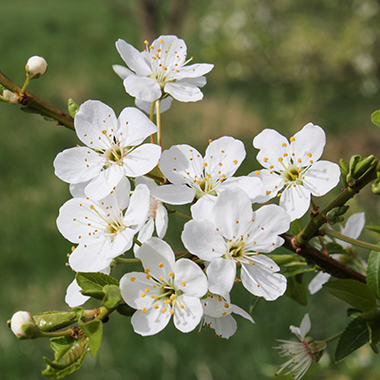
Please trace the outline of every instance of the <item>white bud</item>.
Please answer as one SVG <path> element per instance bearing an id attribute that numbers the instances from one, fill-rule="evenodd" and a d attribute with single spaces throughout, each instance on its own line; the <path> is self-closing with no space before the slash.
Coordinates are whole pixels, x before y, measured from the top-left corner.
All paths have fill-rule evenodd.
<path id="1" fill-rule="evenodd" d="M 10 103 L 14 104 L 18 104 L 19 102 L 19 98 L 18 94 L 15 93 L 6 89 L 5 89 L 2 94 L 3 98 Z"/>
<path id="2" fill-rule="evenodd" d="M 27 62 L 26 66 L 25 67 L 27 74 L 32 78 L 37 78 L 45 74 L 47 70 L 48 66 L 47 62 L 46 61 L 43 57 L 37 56 L 32 56 Z"/>
<path id="3" fill-rule="evenodd" d="M 17 311 L 12 317 L 10 323 L 10 327 L 13 333 L 20 339 L 29 339 L 34 338 L 38 336 L 39 329 L 34 320 L 29 312 L 25 311 Z"/>

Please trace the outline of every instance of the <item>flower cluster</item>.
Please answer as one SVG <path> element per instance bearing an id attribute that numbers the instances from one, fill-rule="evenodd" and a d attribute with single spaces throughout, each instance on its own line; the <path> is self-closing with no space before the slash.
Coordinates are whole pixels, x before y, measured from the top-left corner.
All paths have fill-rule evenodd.
<path id="1" fill-rule="evenodd" d="M 205 76 L 214 66 L 209 64 L 189 64 L 185 42 L 174 36 L 160 36 L 141 53 L 123 40 L 116 41 L 117 50 L 129 68 L 117 65 L 112 68 L 122 78 L 126 92 L 136 98 L 136 105 L 151 115 L 150 119 L 137 108 L 124 108 L 118 117 L 110 107 L 99 101 L 89 100 L 81 105 L 74 122 L 77 135 L 85 146 L 78 146 L 59 153 L 54 162 L 56 176 L 69 184 L 73 197 L 61 207 L 57 221 L 58 229 L 67 240 L 76 245 L 67 262 L 75 272 L 99 272 L 109 274 L 114 266 L 131 254 L 141 261 L 143 271 L 128 272 L 120 279 L 120 292 L 125 303 L 136 310 L 131 319 L 135 332 L 144 336 L 158 333 L 173 319 L 175 327 L 182 332 L 192 331 L 198 326 L 208 326 L 215 330 L 217 336 L 228 338 L 236 332 L 237 324 L 231 314 L 235 313 L 252 322 L 252 317 L 238 306 L 231 303 L 231 290 L 238 281 L 252 295 L 272 301 L 283 295 L 288 283 L 274 259 L 268 255 L 283 244 L 282 234 L 289 229 L 291 221 L 304 215 L 309 208 L 311 195 L 320 196 L 332 189 L 339 182 L 339 169 L 337 165 L 320 160 L 325 143 L 325 135 L 321 127 L 309 123 L 289 141 L 274 130 L 266 129 L 254 138 L 253 145 L 260 150 L 256 158 L 265 167 L 246 176 L 234 176 L 246 156 L 243 142 L 227 135 L 210 142 L 203 157 L 196 148 L 185 144 L 175 145 L 164 151 L 154 140 L 153 134 L 161 132 L 160 118 L 154 125 L 154 115 L 168 109 L 173 99 L 186 102 L 201 100 L 203 95 L 199 88 L 206 84 Z M 176 254 L 164 240 L 170 216 L 178 213 L 170 209 L 170 205 L 182 205 L 192 203 L 183 229 L 181 239 L 186 251 Z M 81 305 L 89 298 L 79 293 L 81 289 L 75 281 L 67 289 L 66 302 L 71 306 Z M 259 205 L 281 194 L 280 204 Z M 144 142 L 151 135 L 151 143 Z"/>

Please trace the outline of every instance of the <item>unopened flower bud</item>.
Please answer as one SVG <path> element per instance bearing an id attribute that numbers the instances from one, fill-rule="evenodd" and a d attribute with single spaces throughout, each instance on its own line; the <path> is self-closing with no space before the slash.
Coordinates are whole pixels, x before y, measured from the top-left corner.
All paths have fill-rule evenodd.
<path id="1" fill-rule="evenodd" d="M 8 103 L 17 104 L 19 103 L 19 98 L 18 94 L 15 93 L 6 89 L 5 89 L 2 94 L 2 97 L 6 100 L 4 101 L 8 101 Z"/>
<path id="2" fill-rule="evenodd" d="M 37 78 L 45 74 L 47 70 L 48 66 L 48 65 L 46 61 L 43 57 L 38 56 L 34 56 L 30 58 L 29 59 L 25 67 L 27 75 L 28 76 L 32 79 Z"/>
<path id="3" fill-rule="evenodd" d="M 31 339 L 35 338 L 39 336 L 40 330 L 36 324 L 30 313 L 26 311 L 18 311 L 13 315 L 11 319 L 8 323 L 13 333 L 20 339 Z"/>

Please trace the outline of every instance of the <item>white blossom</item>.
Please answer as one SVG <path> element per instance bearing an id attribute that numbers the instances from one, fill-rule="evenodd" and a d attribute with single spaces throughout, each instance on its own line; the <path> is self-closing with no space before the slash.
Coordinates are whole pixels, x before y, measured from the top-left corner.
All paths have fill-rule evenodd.
<path id="1" fill-rule="evenodd" d="M 22 339 L 30 339 L 38 336 L 39 329 L 30 313 L 26 311 L 17 311 L 12 317 L 10 321 L 10 327 L 12 331 L 16 336 L 17 338 Z"/>
<path id="2" fill-rule="evenodd" d="M 65 238 L 78 245 L 69 258 L 69 264 L 74 271 L 81 272 L 98 272 L 109 266 L 113 259 L 131 248 L 134 236 L 145 221 L 149 210 L 150 196 L 148 187 L 142 184 L 137 187 L 129 199 L 129 180 L 124 177 L 114 191 L 101 201 L 94 201 L 88 198 L 72 198 L 61 207 L 57 222 L 58 229 Z"/>
<path id="3" fill-rule="evenodd" d="M 203 215 L 203 219 L 196 218 L 186 223 L 182 235 L 182 240 L 185 246 L 191 253 L 208 262 L 207 273 L 209 281 L 209 291 L 228 298 L 236 277 L 236 265 L 241 264 L 241 279 L 244 287 L 251 293 L 257 296 L 263 297 L 267 300 L 275 300 L 286 291 L 286 278 L 277 272 L 281 269 L 274 261 L 267 256 L 259 253 L 269 253 L 283 244 L 283 239 L 277 235 L 287 231 L 290 224 L 289 215 L 277 205 L 267 205 L 253 212 L 249 196 L 243 191 L 237 188 L 224 190 L 218 197 L 212 209 Z"/>
<path id="4" fill-rule="evenodd" d="M 43 57 L 37 56 L 33 56 L 29 58 L 25 67 L 25 69 L 28 75 L 32 78 L 37 78 L 45 74 L 48 68 L 48 65 L 46 61 Z"/>
<path id="5" fill-rule="evenodd" d="M 324 195 L 338 184 L 340 176 L 340 170 L 338 165 L 327 161 L 318 161 L 322 154 L 326 140 L 325 133 L 321 127 L 308 123 L 303 129 L 290 138 L 290 142 L 276 131 L 271 129 L 265 129 L 254 138 L 253 143 L 254 147 L 261 150 L 257 156 L 257 161 L 266 169 L 257 170 L 249 175 L 259 177 L 263 182 L 262 194 L 258 201 L 263 203 L 276 196 L 280 196 L 280 204 L 289 214 L 292 220 L 302 217 L 309 208 L 311 195 L 318 196 Z"/>
<path id="6" fill-rule="evenodd" d="M 139 254 L 146 273 L 134 272 L 125 274 L 120 281 L 121 294 L 126 303 L 137 310 L 130 319 L 135 332 L 144 336 L 153 335 L 165 328 L 173 315 L 175 327 L 182 332 L 192 331 L 199 323 L 203 315 L 203 311 L 200 298 L 207 292 L 207 278 L 198 265 L 191 260 L 182 258 L 175 262 L 175 256 L 169 245 L 158 238 L 152 237 L 140 247 Z"/>
<path id="7" fill-rule="evenodd" d="M 193 58 L 187 59 L 187 48 L 184 41 L 175 36 L 168 35 L 157 38 L 150 46 L 145 40 L 146 48 L 144 51 L 140 52 L 131 45 L 120 38 L 116 43 L 116 47 L 122 58 L 129 68 L 122 68 L 118 65 L 113 67 L 115 71 L 120 77 L 125 78 L 123 83 L 127 93 L 136 98 L 146 102 L 151 103 L 164 96 L 169 95 L 178 101 L 189 102 L 197 101 L 202 99 L 203 95 L 199 88 L 204 86 L 206 82 L 205 74 L 212 70 L 213 64 L 199 64 L 187 65 Z"/>
<path id="8" fill-rule="evenodd" d="M 79 138 L 87 147 L 76 147 L 68 149 L 58 154 L 54 162 L 55 174 L 62 180 L 71 184 L 87 183 L 84 190 L 85 194 L 92 199 L 99 200 L 108 195 L 124 176 L 133 177 L 144 175 L 150 171 L 157 165 L 162 149 L 157 145 L 148 143 L 140 145 L 147 137 L 159 130 L 142 112 L 135 108 L 125 108 L 117 118 L 111 108 L 99 101 L 89 100 L 80 106 L 74 121 L 76 132 Z"/>

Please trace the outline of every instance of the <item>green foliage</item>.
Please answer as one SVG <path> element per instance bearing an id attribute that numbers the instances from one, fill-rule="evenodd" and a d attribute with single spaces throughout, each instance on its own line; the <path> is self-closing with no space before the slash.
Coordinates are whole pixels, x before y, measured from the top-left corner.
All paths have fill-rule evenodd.
<path id="1" fill-rule="evenodd" d="M 368 322 L 369 332 L 370 337 L 369 342 L 372 349 L 375 354 L 379 354 L 379 346 L 378 348 L 380 341 L 380 325 L 379 320 L 375 321 L 372 321 Z"/>
<path id="2" fill-rule="evenodd" d="M 301 305 L 306 307 L 308 299 L 308 295 L 306 283 L 303 274 L 299 274 L 288 278 L 287 283 L 287 289 L 285 294 Z"/>
<path id="3" fill-rule="evenodd" d="M 60 337 L 51 339 L 51 347 L 55 352 L 54 357 L 55 357 L 54 361 L 51 361 L 45 357 L 43 358 L 47 365 L 47 368 L 41 373 L 46 377 L 54 379 L 58 379 L 66 377 L 79 369 L 84 361 L 87 355 L 89 347 L 89 339 L 86 337 L 82 337 L 78 339 L 75 339 L 71 337 Z"/>
<path id="4" fill-rule="evenodd" d="M 341 254 L 345 254 L 346 252 L 344 248 L 339 244 L 335 242 L 330 242 L 326 244 L 326 248 L 329 253 L 330 254 L 334 254 L 338 253 Z"/>
<path id="5" fill-rule="evenodd" d="M 92 321 L 85 323 L 80 322 L 79 325 L 80 327 L 83 331 L 86 336 L 89 340 L 88 344 L 89 346 L 91 356 L 95 356 L 101 344 L 103 332 L 103 322 L 99 320 L 92 320 Z"/>
<path id="6" fill-rule="evenodd" d="M 380 226 L 376 225 L 366 225 L 365 227 L 366 229 L 377 233 L 380 234 Z"/>
<path id="7" fill-rule="evenodd" d="M 82 289 L 81 293 L 86 296 L 89 296 L 101 300 L 104 298 L 105 294 L 103 287 L 106 285 L 114 285 L 119 286 L 119 281 L 112 277 L 102 273 L 80 273 L 78 272 L 76 276 L 76 280 L 78 284 Z"/>
<path id="8" fill-rule="evenodd" d="M 112 309 L 116 307 L 122 300 L 122 298 L 119 286 L 115 285 L 106 285 L 103 287 L 104 295 L 105 293 L 103 300 L 102 305 L 108 309 Z"/>
<path id="9" fill-rule="evenodd" d="M 359 318 L 357 318 L 350 322 L 339 340 L 337 348 L 335 352 L 335 361 L 338 362 L 344 359 L 353 352 L 365 344 L 369 341 L 369 330 L 366 322 Z"/>
<path id="10" fill-rule="evenodd" d="M 373 292 L 376 296 L 378 298 L 380 298 L 380 252 L 375 251 L 371 251 L 370 254 L 368 262 L 367 273 L 367 282 L 368 286 Z"/>
<path id="11" fill-rule="evenodd" d="M 354 307 L 364 312 L 368 312 L 376 307 L 376 298 L 370 287 L 365 284 L 355 280 L 351 279 L 334 279 L 324 284 L 323 287 L 325 289 L 330 293 L 340 299 L 348 303 Z"/>
<path id="12" fill-rule="evenodd" d="M 371 120 L 376 126 L 380 127 L 380 110 L 378 110 L 374 111 L 371 115 Z"/>
<path id="13" fill-rule="evenodd" d="M 55 331 L 70 325 L 77 321 L 77 316 L 75 312 L 54 311 L 45 312 L 39 313 L 33 316 L 36 323 L 39 327 L 41 331 L 48 332 Z"/>

